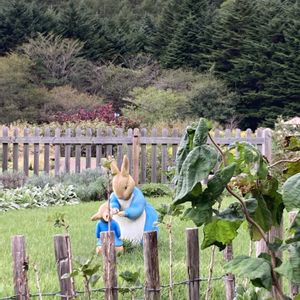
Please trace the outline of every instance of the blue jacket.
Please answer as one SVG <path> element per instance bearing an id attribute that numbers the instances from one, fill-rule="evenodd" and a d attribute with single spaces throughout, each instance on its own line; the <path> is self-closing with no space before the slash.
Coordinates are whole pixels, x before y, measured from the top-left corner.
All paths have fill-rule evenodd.
<path id="1" fill-rule="evenodd" d="M 115 220 L 111 220 L 111 228 L 110 228 L 114 233 L 115 242 L 115 246 L 121 246 L 123 245 L 123 241 L 119 239 L 121 234 L 119 225 Z M 96 227 L 96 236 L 98 239 L 97 245 L 100 246 L 102 245 L 100 237 L 101 236 L 101 232 L 107 232 L 108 230 L 108 222 L 106 222 L 102 220 L 101 220 L 97 222 Z"/>
<path id="2" fill-rule="evenodd" d="M 141 190 L 136 187 L 135 187 L 133 192 L 133 196 L 131 204 L 128 208 L 124 210 L 125 216 L 126 217 L 133 220 L 137 219 L 143 213 L 144 209 L 146 213 L 146 219 L 144 227 L 144 231 L 150 231 L 159 229 L 153 224 L 158 221 L 158 216 L 156 211 L 155 210 L 146 200 Z M 110 197 L 110 204 L 112 208 L 116 208 L 120 210 L 120 204 L 117 197 L 113 192 Z"/>

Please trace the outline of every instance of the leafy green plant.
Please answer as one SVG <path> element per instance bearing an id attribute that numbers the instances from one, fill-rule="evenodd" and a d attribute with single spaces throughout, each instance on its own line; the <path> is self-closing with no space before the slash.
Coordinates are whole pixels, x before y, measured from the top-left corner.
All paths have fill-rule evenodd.
<path id="1" fill-rule="evenodd" d="M 0 181 L 2 184 L 3 188 L 10 189 L 12 189 L 20 187 L 24 185 L 26 181 L 26 176 L 23 172 L 11 171 L 6 171 L 0 175 Z"/>
<path id="2" fill-rule="evenodd" d="M 135 289 L 141 286 L 141 282 L 139 278 L 140 276 L 140 271 L 131 271 L 127 270 L 125 271 L 120 273 L 119 275 L 122 280 L 122 284 L 121 288 L 119 288 L 120 293 L 123 295 L 127 294 L 125 293 L 130 293 L 131 297 L 132 300 L 136 299 L 135 298 Z"/>
<path id="3" fill-rule="evenodd" d="M 48 221 L 53 222 L 53 226 L 56 227 L 60 228 L 64 228 L 66 234 L 68 234 L 69 225 L 67 221 L 66 222 L 65 214 L 63 213 L 56 213 L 54 216 L 50 217 L 48 217 Z"/>
<path id="4" fill-rule="evenodd" d="M 254 286 L 269 289 L 274 286 L 277 299 L 286 299 L 279 283 L 279 274 L 286 276 L 295 283 L 300 283 L 299 272 L 295 271 L 300 267 L 299 255 L 300 243 L 299 232 L 295 232 L 293 239 L 289 239 L 281 246 L 281 250 L 288 249 L 290 254 L 289 259 L 281 264 L 277 261 L 275 253 L 283 242 L 270 244 L 265 236 L 272 226 L 280 226 L 284 207 L 288 211 L 300 208 L 300 174 L 296 174 L 288 179 L 283 186 L 283 194 L 280 193 L 279 184 L 276 178 L 272 176 L 272 167 L 254 146 L 246 142 L 238 142 L 231 145 L 224 151 L 217 145 L 210 135 L 208 123 L 205 119 L 201 119 L 196 127 L 189 127 L 183 137 L 178 150 L 176 162 L 176 173 L 175 177 L 176 191 L 173 203 L 176 206 L 183 203 L 191 203 L 184 213 L 184 217 L 191 219 L 198 226 L 203 226 L 204 238 L 202 244 L 202 249 L 215 245 L 222 250 L 238 236 L 238 229 L 245 220 L 249 226 L 249 233 L 252 240 L 256 241 L 262 239 L 266 242 L 269 254 L 254 258 L 246 256 L 237 256 L 225 265 L 225 270 L 249 278 Z M 219 201 L 225 190 L 238 201 L 223 209 L 217 208 L 215 204 Z M 207 184 L 202 182 L 212 173 Z M 206 145 L 208 137 L 213 145 Z M 296 222 L 300 221 L 297 216 Z"/>
<path id="5" fill-rule="evenodd" d="M 94 262 L 95 255 L 93 255 L 93 256 L 89 258 L 79 257 L 74 259 L 75 265 L 72 272 L 70 273 L 65 273 L 62 277 L 62 279 L 73 277 L 81 276 L 84 282 L 85 294 L 88 300 L 91 300 L 91 286 L 95 285 L 98 280 L 99 280 L 100 276 L 98 272 L 100 269 L 101 265 L 97 263 Z"/>
<path id="6" fill-rule="evenodd" d="M 171 195 L 171 191 L 169 187 L 167 185 L 159 183 L 150 183 L 148 184 L 143 184 L 141 188 L 141 190 L 145 196 L 150 197 L 154 197 L 169 196 Z"/>
<path id="7" fill-rule="evenodd" d="M 60 184 L 51 187 L 47 185 L 43 188 L 31 186 L 24 186 L 20 188 L 9 190 L 4 190 L 0 191 L 0 211 L 6 211 L 12 209 L 19 209 L 39 207 L 46 207 L 56 205 L 60 205 L 77 204 L 79 200 L 76 194 L 73 186 L 67 186 Z"/>

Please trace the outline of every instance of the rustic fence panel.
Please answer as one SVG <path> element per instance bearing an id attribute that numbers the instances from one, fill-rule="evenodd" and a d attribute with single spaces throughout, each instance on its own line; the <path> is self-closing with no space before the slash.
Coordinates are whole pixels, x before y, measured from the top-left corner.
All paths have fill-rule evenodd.
<path id="1" fill-rule="evenodd" d="M 170 130 L 165 129 L 159 130 L 155 128 L 149 131 L 145 129 L 137 130 L 128 129 L 127 134 L 124 134 L 122 129 L 118 128 L 114 130 L 110 128 L 105 129 L 97 129 L 95 134 L 91 128 L 84 130 L 77 128 L 73 134 L 71 129 L 62 130 L 58 129 L 51 133 L 48 127 L 43 133 L 39 128 L 35 128 L 33 132 L 28 129 L 24 129 L 23 135 L 18 128 L 10 129 L 3 127 L 0 139 L 0 146 L 2 146 L 2 171 L 9 170 L 18 170 L 20 161 L 23 155 L 23 170 L 26 175 L 30 175 L 31 161 L 33 161 L 33 173 L 38 175 L 40 170 L 57 176 L 62 172 L 75 172 L 79 173 L 86 168 L 95 168 L 100 166 L 101 158 L 112 154 L 117 160 L 119 167 L 121 163 L 123 155 L 127 153 L 130 164 L 130 171 L 136 181 L 140 183 L 153 182 L 168 183 L 166 172 L 170 166 L 174 166 L 175 162 L 177 149 L 182 135 L 176 129 Z M 227 129 L 223 133 L 217 128 L 212 135 L 219 145 L 228 145 L 236 141 L 247 141 L 256 145 L 267 158 L 271 161 L 271 139 L 270 130 L 259 129 L 254 134 L 250 129 L 243 133 L 238 128 L 234 131 Z M 43 155 L 43 166 L 39 158 Z"/>

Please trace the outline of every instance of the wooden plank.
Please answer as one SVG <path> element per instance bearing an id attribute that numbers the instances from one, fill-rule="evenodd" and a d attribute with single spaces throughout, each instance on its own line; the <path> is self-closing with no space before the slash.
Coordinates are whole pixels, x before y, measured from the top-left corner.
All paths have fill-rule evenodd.
<path id="1" fill-rule="evenodd" d="M 100 143 L 96 144 L 96 166 L 99 167 L 100 167 L 102 155 L 102 150 L 101 137 L 103 136 L 102 129 L 100 128 L 98 128 L 96 133 L 97 139 L 99 142 Z"/>
<path id="2" fill-rule="evenodd" d="M 50 170 L 50 144 L 44 144 L 44 172 L 47 174 L 49 174 Z M 46 128 L 45 130 L 45 134 L 44 134 L 46 138 L 50 137 L 50 128 Z"/>
<path id="3" fill-rule="evenodd" d="M 151 182 L 156 183 L 157 181 L 157 146 L 156 144 L 152 144 L 151 155 Z M 155 128 L 153 129 L 152 130 L 152 137 L 156 137 L 157 135 L 157 129 Z"/>
<path id="4" fill-rule="evenodd" d="M 55 147 L 55 176 L 59 176 L 60 172 L 60 156 L 61 158 L 60 149 L 60 144 L 56 144 Z M 61 133 L 61 132 L 60 128 L 56 128 L 55 131 L 55 137 L 58 138 L 60 137 Z"/>
<path id="5" fill-rule="evenodd" d="M 161 181 L 162 183 L 166 183 L 167 182 L 167 178 L 166 174 L 168 161 L 168 155 L 167 144 L 162 144 L 161 147 Z M 165 128 L 163 128 L 162 131 L 162 136 L 163 138 L 167 138 L 168 136 L 168 130 Z"/>
<path id="6" fill-rule="evenodd" d="M 187 252 L 187 264 L 188 286 L 188 299 L 193 300 L 199 300 L 200 298 L 199 290 L 200 286 L 199 276 L 199 266 L 200 262 L 199 253 L 199 245 L 198 228 L 187 228 L 186 230 Z"/>
<path id="7" fill-rule="evenodd" d="M 72 272 L 72 265 L 71 256 L 72 258 L 71 250 L 70 239 L 68 235 L 54 235 L 54 242 L 55 256 L 57 268 L 58 278 L 60 284 L 60 288 L 61 300 L 69 299 L 75 297 L 75 291 L 74 280 L 72 277 L 61 279 L 64 274 Z"/>
<path id="8" fill-rule="evenodd" d="M 233 274 L 232 273 L 228 273 L 227 275 L 226 273 L 225 279 L 224 277 L 225 282 L 226 300 L 233 300 L 235 296 L 235 278 Z M 231 243 L 229 244 L 228 244 L 224 250 L 224 259 L 227 263 L 228 262 L 233 259 L 233 248 Z"/>
<path id="9" fill-rule="evenodd" d="M 106 290 L 105 291 L 105 299 L 110 300 L 117 300 L 118 298 L 117 281 L 116 268 L 117 270 L 116 254 L 114 240 L 114 234 L 113 230 L 108 232 L 101 232 L 102 251 L 103 261 L 103 279 Z"/>
<path id="10" fill-rule="evenodd" d="M 250 142 L 252 137 L 252 131 L 249 127 L 247 130 L 246 128 L 246 141 Z"/>
<path id="11" fill-rule="evenodd" d="M 133 173 L 133 178 L 137 186 L 139 183 L 139 165 L 140 159 L 139 161 L 140 143 L 140 133 L 138 128 L 135 128 L 134 131 L 133 135 L 132 148 L 132 153 L 133 159 L 132 157 Z"/>
<path id="12" fill-rule="evenodd" d="M 19 150 L 19 145 L 18 143 L 14 143 L 13 146 L 13 169 L 14 171 L 18 171 L 18 166 Z M 17 133 L 19 133 L 19 129 L 18 128 L 14 128 L 13 134 L 15 138 L 17 138 L 19 134 Z"/>
<path id="13" fill-rule="evenodd" d="M 66 144 L 65 147 L 65 154 L 64 171 L 66 173 L 70 173 L 70 166 L 71 150 L 71 146 L 70 144 Z M 67 137 L 71 137 L 72 134 L 72 130 L 69 128 L 67 128 L 65 132 L 65 136 Z"/>
<path id="14" fill-rule="evenodd" d="M 178 146 L 178 144 L 176 143 L 172 145 L 172 165 L 175 166 L 176 164 L 176 158 Z M 178 137 L 178 130 L 175 128 L 174 127 L 172 134 L 173 137 L 176 138 Z"/>
<path id="15" fill-rule="evenodd" d="M 130 174 L 134 173 L 133 172 L 133 165 L 132 161 L 133 159 L 132 146 L 133 130 L 130 128 L 129 128 L 127 133 L 127 137 L 130 138 L 130 142 L 128 143 L 127 144 L 127 154 L 129 161 L 129 166 Z"/>
<path id="16" fill-rule="evenodd" d="M 91 161 L 92 149 L 90 144 L 87 144 L 86 147 L 86 169 L 91 168 Z M 86 136 L 90 138 L 92 137 L 92 129 L 90 128 L 88 128 L 86 132 Z"/>
<path id="17" fill-rule="evenodd" d="M 30 299 L 29 293 L 27 273 L 28 269 L 28 257 L 26 256 L 25 237 L 21 235 L 17 235 L 12 237 L 12 245 L 13 267 L 13 271 L 14 291 L 17 300 L 25 300 Z"/>
<path id="18" fill-rule="evenodd" d="M 26 142 L 23 146 L 23 171 L 27 177 L 29 174 L 29 144 L 27 143 Z M 28 128 L 24 128 L 24 137 L 28 136 L 29 134 L 29 130 Z"/>
<path id="19" fill-rule="evenodd" d="M 117 144 L 117 154 L 116 156 L 118 168 L 120 169 L 122 164 L 123 156 L 123 148 L 122 144 Z M 123 135 L 123 133 L 122 128 L 117 128 L 116 131 L 116 133 L 118 137 L 122 137 Z"/>
<path id="20" fill-rule="evenodd" d="M 7 127 L 3 127 L 2 132 L 3 139 L 4 141 L 0 142 L 1 144 L 2 142 L 2 170 L 3 172 L 7 170 L 8 168 L 8 142 L 5 142 L 5 137 L 6 138 L 8 138 L 8 129 Z"/>
<path id="21" fill-rule="evenodd" d="M 109 143 L 106 147 L 106 157 L 114 155 L 113 154 L 112 147 L 113 141 L 112 143 L 113 139 L 112 128 L 107 128 L 106 134 L 107 132 L 107 137 L 110 141 L 110 145 Z"/>
<path id="22" fill-rule="evenodd" d="M 270 129 L 264 129 L 263 132 L 262 137 L 263 135 L 264 143 L 262 145 L 262 154 L 265 156 L 269 163 L 273 162 L 272 161 L 272 133 Z"/>
<path id="23" fill-rule="evenodd" d="M 257 138 L 261 138 L 262 136 L 263 131 L 262 130 L 261 128 L 258 128 L 255 133 L 255 134 Z M 261 153 L 262 151 L 262 144 L 257 144 L 257 148 L 258 148 Z"/>
<path id="24" fill-rule="evenodd" d="M 39 159 L 40 151 L 40 147 L 39 143 L 34 143 L 34 174 L 37 175 L 39 174 Z M 36 138 L 39 138 L 40 136 L 40 130 L 39 128 L 35 128 L 34 130 L 34 134 Z"/>
<path id="25" fill-rule="evenodd" d="M 149 231 L 148 232 L 144 232 L 143 239 L 144 266 L 145 280 L 145 291 L 144 300 L 156 300 L 160 299 L 160 284 L 159 265 L 158 250 L 157 231 Z"/>
<path id="26" fill-rule="evenodd" d="M 80 144 L 76 144 L 75 149 L 75 171 L 76 173 L 80 173 L 81 169 L 81 146 Z M 78 128 L 76 128 L 76 136 L 77 138 L 81 136 L 81 130 L 78 126 Z"/>
<path id="27" fill-rule="evenodd" d="M 141 144 L 141 166 L 140 183 L 142 184 L 146 182 L 146 178 L 147 172 L 146 174 L 147 158 L 147 145 L 145 144 Z M 141 138 L 147 136 L 147 130 L 148 129 L 145 128 L 141 129 Z"/>

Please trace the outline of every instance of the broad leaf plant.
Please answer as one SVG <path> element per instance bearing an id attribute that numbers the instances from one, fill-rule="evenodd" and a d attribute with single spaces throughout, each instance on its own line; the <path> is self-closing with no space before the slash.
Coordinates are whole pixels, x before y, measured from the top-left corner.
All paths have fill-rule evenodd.
<path id="1" fill-rule="evenodd" d="M 238 256 L 225 265 L 225 270 L 240 276 L 247 276 L 255 287 L 262 287 L 268 290 L 274 287 L 277 299 L 289 299 L 282 291 L 279 281 L 281 275 L 285 276 L 294 283 L 300 284 L 300 214 L 299 211 L 290 229 L 291 237 L 284 241 L 277 240 L 273 243 L 269 243 L 266 236 L 272 226 L 279 226 L 282 220 L 283 211 L 300 210 L 300 173 L 292 176 L 280 187 L 278 180 L 272 176 L 272 166 L 256 147 L 247 142 L 236 142 L 230 145 L 225 149 L 221 149 L 213 139 L 210 133 L 209 121 L 201 118 L 196 126 L 188 127 L 182 139 L 177 152 L 175 182 L 176 189 L 174 201 L 172 205 L 176 206 L 185 203 L 185 210 L 183 216 L 190 219 L 198 226 L 203 226 L 204 238 L 201 246 L 202 250 L 215 244 L 221 251 L 237 237 L 239 228 L 243 222 L 248 222 L 249 232 L 252 241 L 264 240 L 268 248 L 268 253 L 263 253 L 257 258 L 246 256 Z M 224 192 L 232 196 L 233 202 L 226 208 L 221 209 L 218 204 Z M 289 252 L 288 258 L 281 262 L 274 254 L 279 250 Z"/>

